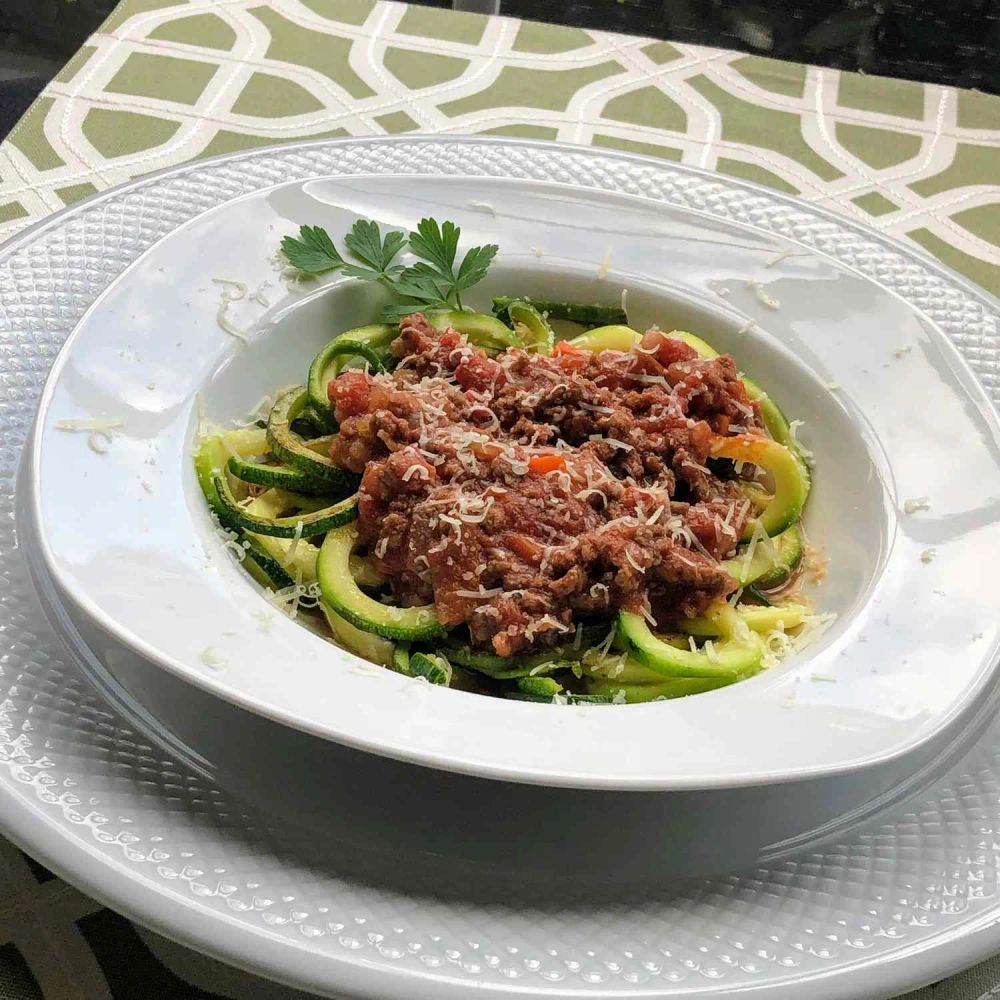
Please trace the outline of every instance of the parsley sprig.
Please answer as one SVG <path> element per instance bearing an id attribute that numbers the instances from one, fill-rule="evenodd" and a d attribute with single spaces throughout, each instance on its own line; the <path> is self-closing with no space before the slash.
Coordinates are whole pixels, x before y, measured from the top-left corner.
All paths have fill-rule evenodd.
<path id="1" fill-rule="evenodd" d="M 462 309 L 461 294 L 483 279 L 499 248 L 493 244 L 470 248 L 458 262 L 458 246 L 462 230 L 449 220 L 440 225 L 435 219 L 424 218 L 410 234 L 392 230 L 383 236 L 377 222 L 358 219 L 343 240 L 346 256 L 341 254 L 325 229 L 315 226 L 301 226 L 298 238 L 287 236 L 282 240 L 281 249 L 292 266 L 310 275 L 339 272 L 347 276 L 380 283 L 401 300 L 383 308 L 386 319 L 398 319 L 417 310 Z M 405 247 L 418 260 L 407 267 L 396 260 Z"/>

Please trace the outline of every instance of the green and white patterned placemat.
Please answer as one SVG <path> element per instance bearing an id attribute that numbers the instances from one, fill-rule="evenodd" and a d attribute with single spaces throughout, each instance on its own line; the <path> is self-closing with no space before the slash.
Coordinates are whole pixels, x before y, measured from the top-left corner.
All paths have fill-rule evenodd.
<path id="1" fill-rule="evenodd" d="M 80 197 L 149 171 L 213 153 L 308 136 L 361 135 L 415 131 L 533 136 L 640 151 L 750 179 L 820 202 L 890 233 L 906 236 L 992 291 L 1000 290 L 1000 98 L 941 86 L 868 77 L 688 45 L 366 0 L 125 0 L 46 90 L 0 149 L 0 237 Z"/>
<path id="2" fill-rule="evenodd" d="M 695 46 L 365 0 L 125 0 L 44 92 L 0 148 L 0 239 L 74 201 L 147 172 L 203 156 L 298 138 L 414 132 L 510 135 L 548 138 L 646 153 L 757 181 L 823 204 L 889 233 L 908 238 L 994 293 L 1000 293 L 1000 98 L 940 86 L 873 78 Z M 294 1000 L 303 994 L 254 979 L 136 928 L 44 871 L 0 839 L 0 1000 Z M 997 1000 L 1000 996 L 1000 959 L 908 996 L 907 1000 Z"/>

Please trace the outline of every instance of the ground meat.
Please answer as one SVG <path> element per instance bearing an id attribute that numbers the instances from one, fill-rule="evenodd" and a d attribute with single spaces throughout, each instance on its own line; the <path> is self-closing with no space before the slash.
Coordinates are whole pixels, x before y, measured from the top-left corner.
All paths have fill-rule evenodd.
<path id="1" fill-rule="evenodd" d="M 333 461 L 360 474 L 359 531 L 400 603 L 433 602 L 443 624 L 468 626 L 471 641 L 503 655 L 544 648 L 572 635 L 580 622 L 608 617 L 620 609 L 657 614 L 662 620 L 698 614 L 737 587 L 720 562 L 731 555 L 752 511 L 736 483 L 708 465 L 712 435 L 758 431 L 760 418 L 729 356 L 703 360 L 681 340 L 650 330 L 635 351 L 593 353 L 562 345 L 555 356 L 543 357 L 512 348 L 492 358 L 451 329 L 437 331 L 418 313 L 403 320 L 393 351 L 399 363 L 390 375 L 345 371 L 328 386 L 340 430 L 331 447 Z"/>

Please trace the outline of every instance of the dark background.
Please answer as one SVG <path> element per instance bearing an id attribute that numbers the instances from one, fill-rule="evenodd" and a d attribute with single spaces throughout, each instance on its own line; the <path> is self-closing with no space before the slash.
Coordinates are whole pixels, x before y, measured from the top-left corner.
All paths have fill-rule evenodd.
<path id="1" fill-rule="evenodd" d="M 757 54 L 863 72 L 1000 92 L 1000 0 L 500 0 L 500 13 L 585 27 L 591 27 L 734 49 Z M 116 0 L 0 0 L 0 136 L 4 136 L 40 89 L 113 9 Z M 457 0 L 462 9 L 488 9 L 489 0 Z M 449 0 L 428 0 L 433 6 L 451 7 Z"/>

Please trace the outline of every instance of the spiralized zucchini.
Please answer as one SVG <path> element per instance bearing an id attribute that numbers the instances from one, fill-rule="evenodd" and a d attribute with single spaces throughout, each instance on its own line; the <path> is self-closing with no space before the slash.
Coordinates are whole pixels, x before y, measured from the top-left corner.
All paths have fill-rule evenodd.
<path id="1" fill-rule="evenodd" d="M 738 552 L 723 564 L 740 588 L 733 605 L 719 601 L 698 618 L 681 618 L 660 632 L 642 615 L 622 611 L 612 620 L 585 625 L 561 644 L 539 653 L 503 657 L 471 646 L 464 632 L 450 632 L 439 622 L 434 606 L 397 607 L 387 602 L 387 581 L 361 546 L 356 522 L 358 475 L 337 466 L 328 455 L 338 427 L 328 397 L 328 384 L 348 366 L 362 366 L 373 374 L 391 370 L 396 326 L 376 324 L 347 330 L 324 345 L 311 364 L 306 385 L 284 391 L 275 402 L 264 429 L 255 426 L 211 434 L 199 443 L 194 468 L 208 505 L 251 578 L 301 611 L 320 614 L 334 643 L 403 677 L 485 692 L 524 702 L 606 705 L 655 701 L 704 693 L 748 678 L 775 660 L 769 651 L 814 619 L 807 606 L 772 594 L 792 580 L 807 548 L 799 520 L 811 487 L 810 474 L 783 412 L 755 382 L 744 377 L 748 397 L 756 402 L 769 435 L 717 435 L 711 440 L 710 457 L 764 470 L 768 485 L 739 479 L 754 514 Z M 461 311 L 430 313 L 427 319 L 438 328 L 452 327 L 492 354 L 514 346 L 546 355 L 563 351 L 633 351 L 642 339 L 619 307 L 494 298 L 494 316 Z M 586 328 L 560 347 L 550 322 L 568 320 Z M 707 359 L 718 355 L 704 340 L 686 332 L 673 333 Z M 760 603 L 746 603 L 752 593 Z"/>

